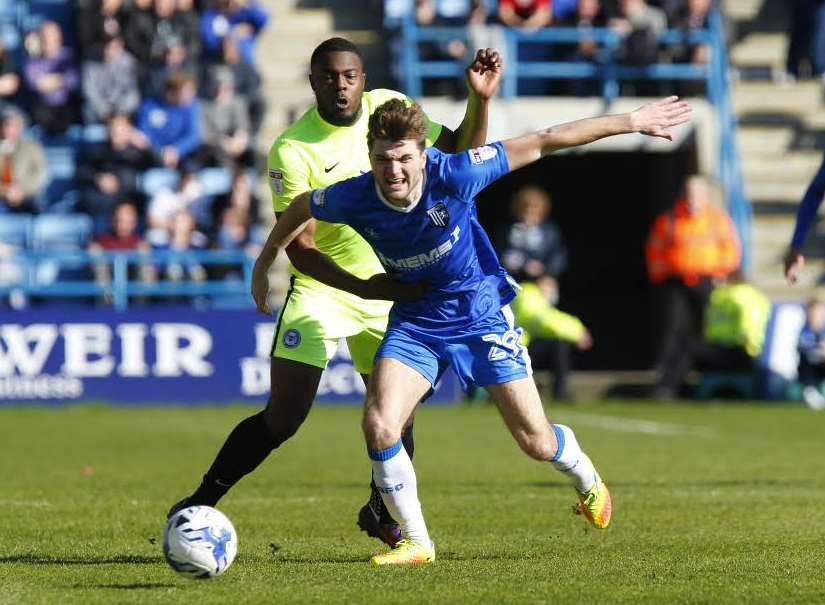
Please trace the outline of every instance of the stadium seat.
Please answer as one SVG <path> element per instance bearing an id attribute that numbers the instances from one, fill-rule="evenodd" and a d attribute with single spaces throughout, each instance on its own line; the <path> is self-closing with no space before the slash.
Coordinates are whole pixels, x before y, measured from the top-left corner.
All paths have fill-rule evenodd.
<path id="1" fill-rule="evenodd" d="M 152 168 L 147 170 L 141 175 L 139 185 L 140 191 L 146 196 L 150 198 L 155 195 L 163 188 L 174 188 L 179 179 L 179 175 L 176 171 L 166 168 Z"/>
<path id="2" fill-rule="evenodd" d="M 227 169 L 219 167 L 202 168 L 198 173 L 198 180 L 203 188 L 205 196 L 214 196 L 226 194 L 230 191 L 232 183 L 232 175 Z"/>
<path id="3" fill-rule="evenodd" d="M 81 214 L 47 214 L 38 216 L 34 220 L 32 231 L 31 248 L 35 250 L 61 251 L 84 250 L 92 234 L 92 220 L 89 216 Z"/>
<path id="4" fill-rule="evenodd" d="M 42 211 L 52 213 L 68 213 L 74 210 L 78 200 L 78 194 L 75 183 L 76 163 L 76 145 L 62 139 L 58 142 L 44 139 L 45 152 L 49 168 L 49 183 L 41 196 L 38 204 Z"/>
<path id="5" fill-rule="evenodd" d="M 5 214 L 0 216 L 0 242 L 18 249 L 22 249 L 26 247 L 30 237 L 33 219 L 32 215 L 22 214 Z"/>
<path id="6" fill-rule="evenodd" d="M 83 127 L 81 138 L 82 138 L 82 143 L 86 145 L 94 145 L 104 143 L 107 139 L 107 129 L 105 124 L 99 123 L 94 124 L 89 124 Z"/>
<path id="7" fill-rule="evenodd" d="M 80 214 L 47 214 L 35 217 L 32 232 L 31 249 L 39 251 L 62 252 L 84 251 L 92 233 L 93 223 L 89 216 Z M 59 280 L 82 280 L 88 278 L 88 266 L 83 260 L 62 258 L 57 255 L 37 263 L 35 274 L 36 283 L 42 286 L 51 284 Z"/>

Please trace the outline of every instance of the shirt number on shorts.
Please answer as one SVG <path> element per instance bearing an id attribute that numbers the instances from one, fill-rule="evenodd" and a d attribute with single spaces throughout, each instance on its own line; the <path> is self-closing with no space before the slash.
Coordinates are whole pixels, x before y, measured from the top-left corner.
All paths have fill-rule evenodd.
<path id="1" fill-rule="evenodd" d="M 483 341 L 493 343 L 488 353 L 488 361 L 498 361 L 506 359 L 510 357 L 517 357 L 521 352 L 522 348 L 519 341 L 522 333 L 522 329 L 518 328 L 513 330 L 509 330 L 501 335 L 497 334 L 488 334 L 481 337 Z"/>

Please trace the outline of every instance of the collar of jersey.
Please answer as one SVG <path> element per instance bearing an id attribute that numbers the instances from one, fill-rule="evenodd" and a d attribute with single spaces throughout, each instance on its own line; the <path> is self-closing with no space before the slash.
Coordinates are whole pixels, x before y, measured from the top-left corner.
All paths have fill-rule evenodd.
<path id="1" fill-rule="evenodd" d="M 399 207 L 391 203 L 384 197 L 382 192 L 375 179 L 373 177 L 374 186 L 377 196 L 382 203 L 391 209 L 403 213 L 410 213 L 420 202 L 424 195 L 427 183 L 427 173 L 426 164 L 423 172 L 422 181 L 421 193 L 418 199 L 406 207 Z"/>

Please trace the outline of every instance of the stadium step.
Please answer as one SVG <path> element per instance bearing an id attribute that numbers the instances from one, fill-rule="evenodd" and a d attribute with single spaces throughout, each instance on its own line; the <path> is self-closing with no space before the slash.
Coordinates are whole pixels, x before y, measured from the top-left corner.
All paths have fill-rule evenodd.
<path id="1" fill-rule="evenodd" d="M 779 83 L 769 79 L 783 71 L 788 39 L 787 34 L 788 8 L 781 0 L 728 0 L 725 4 L 728 16 L 736 21 L 736 29 L 740 39 L 734 42 L 730 51 L 731 63 L 743 73 L 756 73 L 759 68 L 768 76 L 764 81 L 740 80 L 732 88 L 733 103 L 739 122 L 739 145 L 747 195 L 752 201 L 754 213 L 751 234 L 752 280 L 773 298 L 779 300 L 804 298 L 825 269 L 825 261 L 817 258 L 817 234 L 811 233 L 806 251 L 808 262 L 796 287 L 788 286 L 782 274 L 782 259 L 793 230 L 797 206 L 810 180 L 820 165 L 825 134 L 825 112 L 822 84 L 818 81 Z"/>
<path id="2" fill-rule="evenodd" d="M 742 68 L 765 67 L 769 69 L 780 70 L 784 68 L 787 45 L 787 36 L 781 33 L 769 32 L 755 32 L 747 35 L 731 50 L 730 59 L 737 67 Z"/>

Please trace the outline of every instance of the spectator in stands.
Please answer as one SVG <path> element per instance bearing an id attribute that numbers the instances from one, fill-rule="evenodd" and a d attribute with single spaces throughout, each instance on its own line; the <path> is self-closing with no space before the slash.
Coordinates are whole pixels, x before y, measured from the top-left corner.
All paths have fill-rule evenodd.
<path id="1" fill-rule="evenodd" d="M 215 240 L 215 248 L 226 250 L 246 250 L 252 257 L 256 257 L 261 247 L 261 242 L 254 242 L 249 217 L 236 208 L 230 206 L 224 209 L 219 223 Z"/>
<path id="2" fill-rule="evenodd" d="M 783 4 L 788 7 L 790 24 L 789 39 L 784 76 L 792 80 L 796 80 L 802 77 L 819 76 L 825 72 L 825 6 L 821 0 L 791 0 Z"/>
<path id="3" fill-rule="evenodd" d="M 471 3 L 467 0 L 440 1 L 434 0 L 415 0 L 415 16 L 416 24 L 423 27 L 436 26 L 446 26 L 451 27 L 467 25 L 470 17 Z M 431 59 L 463 60 L 468 51 L 462 36 L 460 36 L 448 41 L 435 43 L 428 47 L 429 54 Z M 460 82 L 463 89 L 463 76 Z"/>
<path id="4" fill-rule="evenodd" d="M 35 123 L 40 124 L 48 134 L 62 134 L 71 124 L 79 122 L 79 110 L 77 99 L 80 83 L 80 77 L 72 49 L 64 45 L 62 31 L 57 23 L 50 21 L 43 21 L 38 32 L 39 54 L 28 58 L 24 67 L 25 79 L 31 94 L 31 115 Z"/>
<path id="5" fill-rule="evenodd" d="M 248 112 L 245 102 L 235 92 L 234 77 L 231 69 L 225 66 L 214 65 L 209 69 L 208 82 L 209 99 L 203 101 L 201 107 L 201 128 L 202 144 L 200 148 L 201 160 L 205 165 L 220 165 L 231 170 L 240 164 L 251 168 L 254 164 L 254 155 L 250 146 L 250 124 Z"/>
<path id="6" fill-rule="evenodd" d="M 124 5 L 123 0 L 77 0 L 77 17 L 76 21 L 79 50 L 84 59 L 99 58 L 105 42 L 115 36 L 122 35 L 127 18 L 127 9 Z"/>
<path id="7" fill-rule="evenodd" d="M 152 42 L 150 50 L 151 61 L 158 62 L 162 60 L 164 51 L 170 46 L 173 39 L 183 41 L 187 48 L 188 57 L 199 57 L 201 49 L 200 40 L 197 29 L 193 29 L 192 12 L 191 8 L 187 11 L 180 11 L 176 4 L 176 0 L 154 0 L 154 13 Z"/>
<path id="8" fill-rule="evenodd" d="M 589 350 L 594 343 L 589 332 L 579 319 L 556 308 L 548 299 L 555 295 L 555 283 L 545 276 L 535 280 L 521 282 L 521 288 L 511 305 L 517 325 L 523 329 L 522 343 L 527 344 L 533 367 L 540 369 L 552 369 L 554 376 L 552 395 L 556 399 L 571 399 L 568 387 L 568 375 L 572 365 L 570 344 L 581 350 Z"/>
<path id="9" fill-rule="evenodd" d="M 181 41 L 186 45 L 188 56 L 194 58 L 200 55 L 200 39 L 196 31 L 192 31 L 191 11 L 178 11 L 175 0 L 141 0 L 136 3 L 129 17 L 125 30 L 125 36 L 127 47 L 143 66 L 162 62 L 164 53 L 174 40 Z"/>
<path id="10" fill-rule="evenodd" d="M 221 214 L 214 242 L 214 248 L 220 250 L 228 250 L 243 251 L 251 258 L 256 258 L 262 249 L 263 238 L 259 237 L 260 232 L 255 231 L 247 215 L 237 208 L 231 206 L 224 209 Z M 218 265 L 212 268 L 214 278 L 223 280 L 230 279 L 243 280 L 243 268 L 236 263 L 232 265 Z"/>
<path id="11" fill-rule="evenodd" d="M 122 36 L 117 34 L 103 41 L 101 58 L 84 61 L 82 87 L 84 103 L 83 109 L 86 122 L 91 123 L 102 122 L 114 114 L 132 115 L 137 109 L 141 100 L 138 82 L 137 64 L 133 56 L 125 48 Z"/>
<path id="12" fill-rule="evenodd" d="M 502 24 L 510 27 L 519 28 L 527 32 L 534 31 L 551 24 L 553 16 L 550 0 L 498 0 L 498 17 Z"/>
<path id="13" fill-rule="evenodd" d="M 707 29 L 710 23 L 710 12 L 712 8 L 712 0 L 686 0 L 676 12 L 670 21 L 671 27 L 683 30 L 686 33 Z M 667 51 L 673 62 L 700 65 L 706 64 L 710 58 L 710 49 L 708 44 L 702 44 L 683 42 L 671 46 Z M 698 80 L 679 81 L 676 86 L 677 95 L 685 96 L 702 96 L 705 92 L 705 82 Z"/>
<path id="14" fill-rule="evenodd" d="M 167 249 L 174 252 L 185 253 L 174 258 L 166 264 L 164 275 L 169 281 L 181 281 L 186 278 L 192 281 L 204 281 L 207 277 L 207 272 L 201 264 L 185 254 L 187 252 L 207 249 L 208 241 L 205 235 L 197 229 L 195 217 L 186 209 L 181 209 L 174 214 L 171 223 L 170 237 L 166 246 L 160 246 L 159 249 Z"/>
<path id="15" fill-rule="evenodd" d="M 713 289 L 704 319 L 703 339 L 687 343 L 678 363 L 668 375 L 664 384 L 672 392 L 677 392 L 689 371 L 693 369 L 704 372 L 751 374 L 757 369 L 756 361 L 762 350 L 771 307 L 769 299 L 759 290 L 745 281 L 743 275 L 737 269 L 725 281 Z"/>
<path id="16" fill-rule="evenodd" d="M 177 169 L 182 166 L 191 169 L 195 169 L 194 153 L 200 143 L 200 107 L 196 95 L 196 84 L 193 76 L 184 72 L 178 72 L 170 76 L 166 84 L 164 98 L 147 98 L 139 108 L 137 121 L 138 127 L 148 138 L 154 151 L 159 156 L 161 165 L 171 169 Z"/>
<path id="17" fill-rule="evenodd" d="M 609 20 L 609 26 L 624 38 L 617 52 L 618 62 L 634 65 L 648 65 L 659 61 L 658 37 L 667 29 L 667 20 L 664 11 L 648 4 L 645 0 L 618 0 L 619 15 Z M 624 81 L 623 86 L 623 94 L 638 95 L 655 95 L 660 94 L 661 85 L 654 81 Z"/>
<path id="18" fill-rule="evenodd" d="M 250 118 L 251 134 L 258 133 L 266 111 L 266 101 L 261 91 L 261 79 L 254 66 L 243 61 L 240 55 L 236 41 L 231 37 L 225 37 L 222 46 L 222 63 L 232 70 L 236 91 L 246 102 Z"/>
<path id="19" fill-rule="evenodd" d="M 127 49 L 137 60 L 140 66 L 145 68 L 149 66 L 152 60 L 152 47 L 155 30 L 155 20 L 152 8 L 154 0 L 134 0 L 129 11 L 127 20 L 123 31 Z"/>
<path id="20" fill-rule="evenodd" d="M 515 221 L 507 230 L 499 245 L 500 255 L 504 267 L 518 280 L 536 280 L 541 278 L 545 279 L 545 288 L 557 292 L 557 279 L 567 266 L 567 250 L 558 227 L 548 219 L 552 208 L 550 197 L 545 189 L 530 185 L 522 188 L 516 192 L 511 203 L 511 212 Z M 549 302 L 555 305 L 558 295 L 550 296 Z"/>
<path id="21" fill-rule="evenodd" d="M 111 230 L 94 237 L 88 248 L 89 253 L 95 254 L 105 251 L 135 251 L 148 252 L 150 248 L 148 244 L 138 231 L 139 227 L 139 216 L 137 208 L 134 204 L 128 201 L 122 201 L 113 209 L 111 220 Z M 154 282 L 156 278 L 155 269 L 151 263 L 147 262 L 130 266 L 130 280 L 136 277 L 144 282 Z M 100 284 L 105 286 L 111 283 L 112 275 L 110 263 L 105 261 L 94 262 L 93 267 L 96 281 Z M 110 296 L 105 296 L 106 302 L 110 302 Z"/>
<path id="22" fill-rule="evenodd" d="M 712 6 L 712 0 L 687 0 L 671 21 L 671 27 L 689 32 L 707 29 L 709 27 L 710 13 Z M 707 44 L 696 44 L 684 43 L 672 47 L 671 51 L 674 61 L 682 63 L 705 64 L 709 59 L 709 49 Z"/>
<path id="23" fill-rule="evenodd" d="M 553 23 L 562 23 L 571 18 L 576 12 L 581 3 L 580 0 L 552 0 L 551 5 L 552 3 Z"/>
<path id="24" fill-rule="evenodd" d="M 187 44 L 187 51 L 193 60 L 199 60 L 203 51 L 200 36 L 200 16 L 193 0 L 176 0 L 176 18 L 179 24 L 179 30 Z"/>
<path id="25" fill-rule="evenodd" d="M 24 125 L 24 115 L 16 108 L 8 104 L 0 113 L 0 213 L 15 212 L 36 213 L 38 209 L 35 202 L 37 196 L 43 192 L 48 180 L 47 163 L 43 147 L 39 141 L 23 137 Z"/>
<path id="26" fill-rule="evenodd" d="M 578 43 L 571 45 L 557 45 L 558 56 L 563 61 L 595 63 L 600 62 L 601 47 L 593 38 L 587 37 L 587 32 L 593 28 L 605 27 L 607 22 L 600 0 L 579 0 L 573 12 L 569 14 L 560 22 L 561 26 L 578 28 L 582 36 Z M 601 82 L 594 80 L 576 79 L 569 81 L 566 87 L 570 94 L 577 96 L 596 96 L 601 94 Z"/>
<path id="27" fill-rule="evenodd" d="M 806 404 L 813 410 L 820 410 L 825 409 L 825 397 L 822 391 L 822 384 L 825 377 L 825 300 L 820 292 L 809 299 L 806 310 L 806 321 L 799 335 L 798 346 L 799 357 L 798 374 L 799 381 L 803 387 L 802 396 Z"/>
<path id="28" fill-rule="evenodd" d="M 229 192 L 214 199 L 212 207 L 214 224 L 219 224 L 221 216 L 226 209 L 232 208 L 242 216 L 245 221 L 251 224 L 257 224 L 259 220 L 260 203 L 255 195 L 252 180 L 248 171 L 239 167 L 233 174 L 232 182 Z"/>
<path id="29" fill-rule="evenodd" d="M 18 93 L 20 86 L 20 78 L 17 72 L 17 65 L 14 59 L 13 53 L 8 52 L 0 39 L 0 107 L 11 99 Z"/>
<path id="30" fill-rule="evenodd" d="M 154 247 L 162 247 L 167 246 L 172 233 L 175 216 L 181 211 L 185 211 L 196 218 L 200 223 L 208 223 L 210 219 L 210 200 L 206 197 L 202 186 L 193 172 L 184 172 L 174 187 L 163 187 L 153 196 L 149 202 L 147 210 L 147 222 L 149 229 L 147 233 L 147 238 Z"/>
<path id="31" fill-rule="evenodd" d="M 198 71 L 198 66 L 196 61 L 189 57 L 187 47 L 181 39 L 171 37 L 166 40 L 168 45 L 164 51 L 162 61 L 149 67 L 143 89 L 145 96 L 158 98 L 163 97 L 167 81 L 172 75 L 179 72 L 184 72 L 194 76 Z"/>
<path id="32" fill-rule="evenodd" d="M 725 210 L 711 204 L 709 187 L 701 176 L 693 175 L 686 179 L 683 195 L 678 199 L 672 209 L 658 216 L 653 223 L 646 245 L 647 268 L 651 282 L 660 288 L 663 300 L 663 344 L 658 363 L 658 383 L 654 393 L 663 399 L 674 395 L 673 386 L 679 382 L 678 372 L 684 365 L 684 356 L 699 335 L 703 325 L 705 309 L 715 282 L 725 278 L 740 266 L 740 246 L 733 223 Z"/>
<path id="33" fill-rule="evenodd" d="M 127 116 L 122 114 L 115 114 L 107 119 L 107 142 L 91 148 L 83 155 L 78 168 L 77 179 L 83 190 L 83 207 L 94 219 L 96 232 L 100 232 L 109 227 L 109 218 L 115 205 L 124 199 L 133 200 L 140 200 L 138 181 L 141 172 L 152 165 L 153 159 L 148 140 L 142 133 L 133 126 Z"/>
<path id="34" fill-rule="evenodd" d="M 553 17 L 550 0 L 498 0 L 498 20 L 507 27 L 517 28 L 526 33 L 534 32 L 551 24 Z M 532 43 L 522 43 L 517 45 L 517 61 L 523 62 L 548 61 L 552 59 L 552 46 L 546 44 Z M 552 85 L 544 80 L 533 78 L 519 78 L 517 85 L 517 94 L 522 95 L 544 96 L 553 93 Z"/>
<path id="35" fill-rule="evenodd" d="M 246 63 L 254 65 L 254 41 L 268 21 L 268 13 L 254 0 L 212 0 L 211 5 L 203 13 L 201 17 L 201 36 L 203 43 L 205 56 L 209 59 L 216 59 L 220 57 L 223 40 L 228 37 L 232 37 L 237 44 L 241 57 Z"/>

